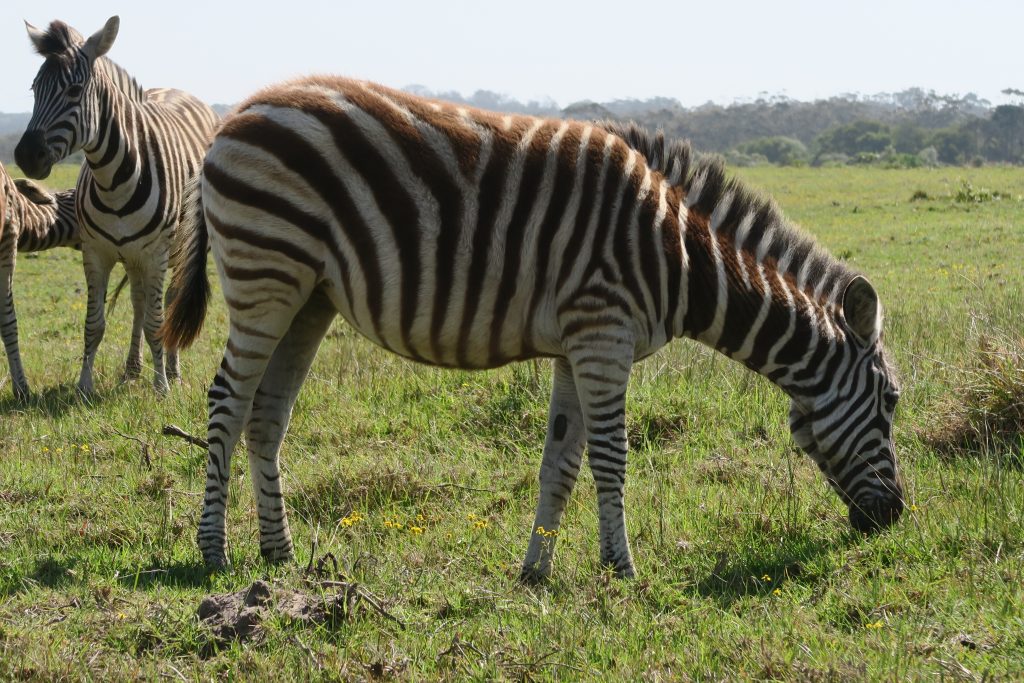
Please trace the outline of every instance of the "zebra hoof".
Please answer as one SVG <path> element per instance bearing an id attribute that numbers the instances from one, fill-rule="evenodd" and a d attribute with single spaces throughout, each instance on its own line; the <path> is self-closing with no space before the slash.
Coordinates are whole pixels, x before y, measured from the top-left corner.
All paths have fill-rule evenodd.
<path id="1" fill-rule="evenodd" d="M 27 403 L 31 397 L 31 392 L 27 384 L 25 385 L 16 385 L 12 387 L 14 398 L 19 403 Z"/>
<path id="2" fill-rule="evenodd" d="M 602 561 L 603 566 L 612 570 L 617 579 L 632 579 L 636 578 L 636 571 L 631 558 L 621 559 L 616 560 L 604 558 Z"/>
<path id="3" fill-rule="evenodd" d="M 77 386 L 77 392 L 80 398 L 87 400 L 93 397 L 95 393 L 92 382 L 86 383 L 79 382 Z"/>
<path id="4" fill-rule="evenodd" d="M 120 383 L 128 383 L 137 380 L 141 375 L 141 367 L 136 367 L 126 367 L 120 378 Z"/>
<path id="5" fill-rule="evenodd" d="M 290 562 L 294 560 L 294 554 L 290 543 L 287 548 L 283 549 L 271 548 L 265 550 L 261 549 L 261 555 L 264 561 L 270 564 L 282 564 Z"/>
<path id="6" fill-rule="evenodd" d="M 551 572 L 551 567 L 542 568 L 537 564 L 523 566 L 519 575 L 519 582 L 527 586 L 537 586 L 545 584 L 549 580 Z"/>
<path id="7" fill-rule="evenodd" d="M 204 566 L 209 570 L 220 570 L 228 567 L 228 561 L 226 555 L 222 552 L 215 552 L 211 553 L 203 553 Z"/>

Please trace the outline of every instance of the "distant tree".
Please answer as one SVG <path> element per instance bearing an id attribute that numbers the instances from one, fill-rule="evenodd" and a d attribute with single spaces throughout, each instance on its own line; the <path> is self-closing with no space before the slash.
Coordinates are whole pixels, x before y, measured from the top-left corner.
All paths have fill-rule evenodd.
<path id="1" fill-rule="evenodd" d="M 935 149 L 939 160 L 943 163 L 954 165 L 964 165 L 977 154 L 978 148 L 976 139 L 966 127 L 960 125 L 959 127 L 943 129 L 935 132 L 929 140 L 929 145 Z"/>
<path id="2" fill-rule="evenodd" d="M 816 138 L 815 145 L 818 154 L 841 153 L 853 156 L 864 154 L 880 154 L 892 145 L 892 136 L 889 126 L 878 121 L 858 120 L 849 124 L 837 126 L 824 132 Z"/>
<path id="3" fill-rule="evenodd" d="M 894 149 L 897 153 L 910 154 L 915 154 L 925 147 L 928 136 L 927 130 L 911 122 L 903 122 L 893 127 L 891 133 L 891 142 Z"/>
<path id="4" fill-rule="evenodd" d="M 809 155 L 806 146 L 797 139 L 783 136 L 773 136 L 756 139 L 738 146 L 736 150 L 743 154 L 752 155 L 761 155 L 773 164 L 787 166 L 804 164 L 808 161 Z"/>
<path id="5" fill-rule="evenodd" d="M 1024 162 L 1024 107 L 1012 105 L 1002 105 L 996 107 L 987 123 L 987 134 L 983 149 L 984 156 L 990 160 L 1014 163 Z"/>

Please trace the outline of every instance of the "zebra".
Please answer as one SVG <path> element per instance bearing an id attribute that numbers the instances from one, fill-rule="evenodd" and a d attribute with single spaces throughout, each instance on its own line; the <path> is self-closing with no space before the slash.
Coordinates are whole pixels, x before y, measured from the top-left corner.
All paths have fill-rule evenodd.
<path id="1" fill-rule="evenodd" d="M 105 57 L 118 33 L 119 19 L 115 16 L 87 40 L 64 22 L 54 20 L 45 31 L 25 23 L 31 43 L 45 60 L 33 83 L 35 105 L 29 124 L 15 150 L 15 160 L 28 177 L 45 178 L 55 163 L 80 149 L 86 154 L 77 185 L 77 206 L 88 295 L 83 362 L 77 389 L 86 397 L 94 392 L 93 363 L 105 330 L 104 301 L 111 270 L 118 261 L 125 265 L 134 310 L 131 340 L 122 380 L 133 380 L 142 373 L 142 334 L 149 345 L 154 365 L 154 386 L 161 394 L 169 389 L 167 376 L 178 377 L 177 353 L 168 353 L 166 360 L 155 334 L 163 318 L 163 291 L 170 244 L 178 219 L 183 186 L 196 171 L 218 119 L 212 109 L 185 92 L 163 88 L 143 90 L 126 71 Z"/>
<path id="2" fill-rule="evenodd" d="M 627 452 L 625 401 L 631 366 L 677 337 L 693 337 L 770 379 L 791 397 L 790 426 L 796 442 L 813 458 L 848 506 L 851 526 L 867 534 L 892 525 L 903 511 L 902 491 L 890 429 L 900 387 L 881 340 L 882 310 L 870 281 L 831 257 L 783 217 L 775 204 L 725 174 L 723 163 L 710 157 L 694 161 L 689 146 L 632 128 L 494 113 L 421 98 L 369 82 L 320 75 L 272 86 L 252 96 L 221 124 L 190 193 L 174 258 L 173 297 L 160 335 L 169 348 L 187 347 L 200 332 L 210 294 L 205 255 L 212 250 L 229 315 L 229 334 L 223 359 L 209 390 L 207 483 L 197 542 L 207 565 L 226 564 L 225 514 L 231 455 L 244 426 L 259 522 L 261 554 L 270 562 L 291 559 L 293 549 L 281 487 L 279 453 L 294 402 L 323 337 L 337 314 L 371 341 L 399 355 L 436 366 L 484 369 L 527 358 L 553 357 L 553 385 L 539 479 L 539 500 L 520 578 L 539 582 L 551 573 L 554 542 L 586 448 L 599 504 L 600 560 L 623 578 L 636 575 L 625 526 L 624 492 Z"/>
<path id="3" fill-rule="evenodd" d="M 23 179 L 14 179 L 0 166 L 0 281 L 0 331 L 8 359 L 14 396 L 20 402 L 28 399 L 30 391 L 20 357 L 17 323 L 13 294 L 13 280 L 17 253 L 42 251 L 58 247 L 80 248 L 78 225 L 75 214 L 75 190 L 67 190 L 52 195 L 33 182 Z"/>

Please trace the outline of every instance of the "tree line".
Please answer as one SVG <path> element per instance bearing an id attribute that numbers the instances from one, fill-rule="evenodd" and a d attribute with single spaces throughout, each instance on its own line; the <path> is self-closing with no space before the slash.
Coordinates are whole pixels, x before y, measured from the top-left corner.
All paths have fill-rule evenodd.
<path id="1" fill-rule="evenodd" d="M 712 103 L 686 108 L 675 99 L 660 97 L 643 100 L 633 99 L 599 103 L 588 101 L 574 103 L 561 109 L 551 100 L 523 102 L 485 89 L 466 97 L 456 92 L 435 93 L 422 86 L 408 86 L 407 91 L 494 110 L 593 120 L 633 120 L 652 129 L 663 129 L 668 136 L 690 139 L 698 151 L 721 153 L 733 164 L 822 165 L 871 164 L 890 166 L 977 165 L 992 163 L 1024 165 L 1024 91 L 1008 88 L 1002 92 L 1014 103 L 995 106 L 975 95 L 941 95 L 918 88 L 874 95 L 846 94 L 810 102 L 797 101 L 783 96 L 762 96 L 751 101 L 722 105 Z M 13 163 L 13 150 L 30 115 L 0 113 L 0 162 Z M 218 105 L 219 112 L 227 112 L 231 107 Z"/>

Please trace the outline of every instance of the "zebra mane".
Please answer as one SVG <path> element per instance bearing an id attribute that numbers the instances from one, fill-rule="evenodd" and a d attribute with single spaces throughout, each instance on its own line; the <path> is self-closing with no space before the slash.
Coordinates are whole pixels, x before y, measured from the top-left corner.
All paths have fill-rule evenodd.
<path id="1" fill-rule="evenodd" d="M 789 272 L 795 274 L 801 271 L 806 273 L 806 283 L 818 283 L 823 278 L 840 282 L 843 287 L 859 274 L 823 249 L 812 236 L 788 220 L 773 199 L 753 188 L 736 176 L 729 177 L 723 160 L 718 155 L 701 155 L 696 158 L 688 140 L 667 139 L 661 130 L 653 133 L 633 122 L 624 123 L 609 121 L 598 125 L 619 137 L 630 147 L 642 155 L 651 169 L 663 175 L 670 184 L 682 191 L 686 208 L 708 219 L 719 236 L 735 237 L 742 223 L 750 221 L 744 244 L 760 246 L 763 240 L 769 240 L 765 256 L 778 262 L 785 256 L 789 257 Z"/>
<path id="2" fill-rule="evenodd" d="M 69 61 L 72 57 L 72 49 L 82 46 L 85 42 L 84 37 L 76 30 L 61 20 L 54 20 L 49 25 L 40 42 L 34 44 L 37 53 L 48 59 L 55 59 L 61 61 Z"/>

